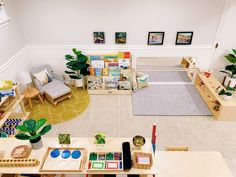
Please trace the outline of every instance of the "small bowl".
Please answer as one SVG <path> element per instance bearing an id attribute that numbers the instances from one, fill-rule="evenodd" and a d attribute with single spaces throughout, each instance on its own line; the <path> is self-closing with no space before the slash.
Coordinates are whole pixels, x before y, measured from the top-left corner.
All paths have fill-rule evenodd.
<path id="1" fill-rule="evenodd" d="M 146 141 L 144 137 L 139 135 L 136 135 L 133 139 L 133 143 L 135 147 L 140 148 L 144 145 Z"/>

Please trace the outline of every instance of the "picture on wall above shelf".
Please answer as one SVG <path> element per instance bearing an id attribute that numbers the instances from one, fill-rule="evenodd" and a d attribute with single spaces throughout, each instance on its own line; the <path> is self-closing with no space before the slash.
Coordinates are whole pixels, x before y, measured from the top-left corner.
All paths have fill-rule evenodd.
<path id="1" fill-rule="evenodd" d="M 93 33 L 94 39 L 94 43 L 97 44 L 104 44 L 105 42 L 105 32 L 95 32 Z"/>
<path id="2" fill-rule="evenodd" d="M 193 36 L 193 32 L 191 31 L 188 31 L 184 32 L 177 32 L 176 41 L 176 45 L 191 45 Z"/>
<path id="3" fill-rule="evenodd" d="M 165 32 L 149 32 L 148 35 L 148 45 L 163 45 L 164 41 L 164 36 Z"/>
<path id="4" fill-rule="evenodd" d="M 126 44 L 127 35 L 126 32 L 116 32 L 115 35 L 115 40 L 116 44 Z"/>

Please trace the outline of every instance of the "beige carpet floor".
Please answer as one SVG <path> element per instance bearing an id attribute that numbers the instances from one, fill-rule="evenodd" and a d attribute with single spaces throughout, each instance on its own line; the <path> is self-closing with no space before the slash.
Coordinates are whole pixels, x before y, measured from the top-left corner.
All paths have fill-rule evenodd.
<path id="1" fill-rule="evenodd" d="M 96 131 L 104 131 L 110 137 L 129 137 L 140 134 L 146 137 L 151 137 L 151 127 L 153 123 L 157 123 L 158 129 L 158 139 L 157 150 L 164 150 L 164 146 L 176 146 L 185 145 L 189 146 L 190 150 L 197 151 L 220 151 L 225 159 L 228 166 L 234 176 L 236 177 L 236 122 L 222 122 L 214 120 L 211 116 L 147 116 L 149 117 L 141 116 L 133 116 L 132 109 L 132 99 L 130 95 L 95 95 L 90 98 L 91 100 L 87 110 L 74 119 L 61 124 L 54 125 L 52 131 L 46 136 L 53 137 L 60 133 L 71 133 L 72 137 L 92 137 Z"/>

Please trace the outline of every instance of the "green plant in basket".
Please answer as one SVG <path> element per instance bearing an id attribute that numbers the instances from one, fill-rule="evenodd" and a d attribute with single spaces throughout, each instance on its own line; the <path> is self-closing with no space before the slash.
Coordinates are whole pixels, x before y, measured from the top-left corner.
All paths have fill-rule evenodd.
<path id="1" fill-rule="evenodd" d="M 20 140 L 29 140 L 33 148 L 34 149 L 38 149 L 42 147 L 42 145 L 41 136 L 44 135 L 50 131 L 52 127 L 49 123 L 49 125 L 45 125 L 46 123 L 46 119 L 42 118 L 37 121 L 33 119 L 29 119 L 24 121 L 22 125 L 17 126 L 17 130 L 21 131 L 19 133 L 15 135 L 15 139 L 16 138 Z"/>

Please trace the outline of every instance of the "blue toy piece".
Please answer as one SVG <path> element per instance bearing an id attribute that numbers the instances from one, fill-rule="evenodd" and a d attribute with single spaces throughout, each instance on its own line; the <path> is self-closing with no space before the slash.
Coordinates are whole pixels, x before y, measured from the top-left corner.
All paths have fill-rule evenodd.
<path id="1" fill-rule="evenodd" d="M 62 158 L 66 159 L 70 157 L 71 153 L 69 150 L 64 150 L 61 155 Z"/>
<path id="2" fill-rule="evenodd" d="M 57 158 L 60 154 L 60 153 L 59 149 L 53 149 L 55 150 L 51 151 L 50 156 L 53 158 Z"/>
<path id="3" fill-rule="evenodd" d="M 71 155 L 73 159 L 77 159 L 80 158 L 81 154 L 82 153 L 78 150 L 74 150 L 72 153 L 72 155 Z"/>

